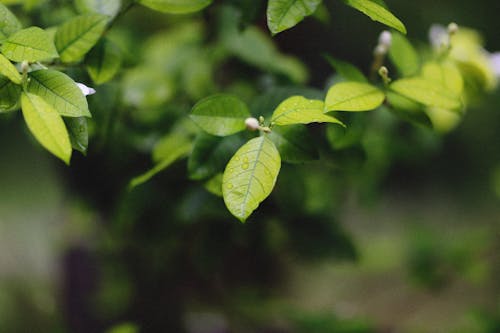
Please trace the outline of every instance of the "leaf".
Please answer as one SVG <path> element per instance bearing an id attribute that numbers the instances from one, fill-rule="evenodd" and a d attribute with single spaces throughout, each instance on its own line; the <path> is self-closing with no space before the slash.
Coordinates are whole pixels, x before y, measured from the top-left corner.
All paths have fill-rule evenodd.
<path id="1" fill-rule="evenodd" d="M 76 0 L 75 5 L 79 12 L 84 13 L 96 13 L 109 16 L 109 17 L 113 17 L 117 15 L 121 7 L 122 1 L 120 0 Z"/>
<path id="2" fill-rule="evenodd" d="M 66 127 L 61 117 L 57 111 L 40 97 L 30 93 L 22 93 L 21 100 L 22 112 L 26 123 L 30 131 L 41 145 L 68 165 L 71 157 L 71 145 Z"/>
<path id="3" fill-rule="evenodd" d="M 2 53 L 10 60 L 18 62 L 24 61 L 33 62 L 47 60 L 58 57 L 58 54 L 51 37 L 47 32 L 37 27 L 31 27 L 26 29 L 20 30 L 14 33 L 6 40 L 4 42 L 2 46 Z"/>
<path id="4" fill-rule="evenodd" d="M 87 70 L 94 83 L 98 84 L 98 85 L 109 81 L 115 76 L 121 67 L 122 57 L 121 53 L 117 46 L 107 39 L 103 39 L 87 54 Z"/>
<path id="5" fill-rule="evenodd" d="M 13 64 L 6 58 L 1 53 L 0 56 L 0 73 L 8 78 L 13 82 L 17 84 L 21 84 L 22 80 L 22 77 Z"/>
<path id="6" fill-rule="evenodd" d="M 84 154 L 86 154 L 88 146 L 88 132 L 87 117 L 71 117 L 69 118 L 65 118 L 63 119 L 67 127 L 70 140 L 73 149 L 77 150 Z"/>
<path id="7" fill-rule="evenodd" d="M 12 111 L 17 108 L 21 93 L 21 87 L 15 84 L 6 77 L 1 75 L 0 76 L 0 113 Z"/>
<path id="8" fill-rule="evenodd" d="M 85 97 L 74 81 L 68 76 L 61 72 L 53 70 L 37 70 L 29 73 L 29 83 L 27 88 L 29 92 L 43 97 L 45 101 L 58 111 L 62 116 L 75 117 L 85 116 L 90 117 L 87 101 Z"/>
<path id="9" fill-rule="evenodd" d="M 387 9 L 383 6 L 375 1 L 369 0 L 344 0 L 346 4 L 358 10 L 371 18 L 372 20 L 380 22 L 401 32 L 405 34 L 407 32 L 404 24 Z"/>
<path id="10" fill-rule="evenodd" d="M 139 0 L 138 2 L 143 5 L 154 10 L 159 11 L 164 13 L 179 14 L 185 14 L 195 12 L 201 10 L 211 4 L 213 0 Z"/>
<path id="11" fill-rule="evenodd" d="M 307 99 L 301 96 L 292 96 L 281 103 L 275 110 L 272 116 L 271 123 L 278 125 L 308 124 L 313 122 L 322 123 L 320 122 L 336 123 L 344 126 L 341 121 L 331 116 L 324 114 L 324 102 L 320 100 Z"/>
<path id="12" fill-rule="evenodd" d="M 77 16 L 67 21 L 58 28 L 55 35 L 54 41 L 62 62 L 67 63 L 79 61 L 98 41 L 105 29 L 109 18 L 106 16 L 98 14 L 86 14 Z"/>
<path id="13" fill-rule="evenodd" d="M 245 129 L 245 119 L 251 116 L 245 103 L 236 97 L 231 95 L 223 94 L 218 94 L 216 95 L 210 96 L 198 102 L 191 111 L 190 118 L 205 131 L 210 134 L 218 136 L 226 136 L 236 133 Z"/>
<path id="14" fill-rule="evenodd" d="M 230 212 L 243 223 L 248 217 L 271 192 L 275 184 L 281 165 L 281 159 L 277 149 L 270 139 L 265 136 L 261 136 L 250 140 L 236 152 L 227 165 L 223 175 L 223 195 L 225 203 Z"/>
<path id="15" fill-rule="evenodd" d="M 405 120 L 410 122 L 428 127 L 432 127 L 432 124 L 429 118 L 425 112 L 425 106 L 403 96 L 391 91 L 387 91 L 387 101 L 389 106 L 390 106 L 389 110 L 399 117 Z"/>
<path id="16" fill-rule="evenodd" d="M 347 62 L 336 59 L 328 55 L 324 55 L 324 56 L 331 66 L 336 70 L 337 74 L 347 81 L 365 82 L 366 84 L 368 81 L 364 75 L 358 68 L 351 64 Z"/>
<path id="17" fill-rule="evenodd" d="M 21 24 L 15 15 L 4 5 L 0 2 L 0 41 L 8 37 L 22 28 Z"/>
<path id="18" fill-rule="evenodd" d="M 242 140 L 238 136 L 224 137 L 219 137 L 210 135 L 203 132 L 196 138 L 192 152 L 188 160 L 188 168 L 189 178 L 197 180 L 204 179 L 212 176 L 218 172 L 222 171 L 224 167 L 230 159 L 231 157 L 242 144 Z"/>
<path id="19" fill-rule="evenodd" d="M 464 87 L 464 80 L 459 70 L 453 63 L 447 62 L 437 63 L 439 62 L 429 62 L 423 65 L 422 72 L 422 76 L 433 81 L 437 82 L 441 84 L 448 90 L 458 96 L 462 94 Z"/>
<path id="20" fill-rule="evenodd" d="M 290 126 L 274 127 L 272 131 L 269 135 L 269 137 L 273 142 L 278 150 L 282 160 L 291 163 L 301 163 L 319 159 L 319 154 L 316 148 L 312 144 L 313 140 L 306 126 L 302 125 L 292 125 Z"/>
<path id="21" fill-rule="evenodd" d="M 392 62 L 396 67 L 399 73 L 403 76 L 409 76 L 413 75 L 417 73 L 420 67 L 420 60 L 418 55 L 416 51 L 406 37 L 399 33 L 393 32 L 391 46 L 389 50 L 389 57 Z"/>
<path id="22" fill-rule="evenodd" d="M 218 173 L 204 183 L 204 188 L 211 193 L 217 196 L 221 197 L 223 196 L 222 191 L 222 181 L 223 175 L 222 173 Z"/>
<path id="23" fill-rule="evenodd" d="M 332 86 L 328 91 L 325 102 L 325 111 L 333 111 L 337 110 L 342 111 L 366 111 L 375 109 L 383 103 L 385 96 L 383 92 L 371 84 L 358 82 L 342 82 Z"/>
<path id="24" fill-rule="evenodd" d="M 404 96 L 427 106 L 453 110 L 461 108 L 462 104 L 458 96 L 437 82 L 420 77 L 402 79 L 395 81 L 390 85 L 390 89 Z"/>
<path id="25" fill-rule="evenodd" d="M 322 3 L 322 0 L 269 0 L 267 10 L 267 21 L 270 31 L 275 34 L 288 29 L 294 26 L 308 16 L 314 13 L 318 5 Z"/>

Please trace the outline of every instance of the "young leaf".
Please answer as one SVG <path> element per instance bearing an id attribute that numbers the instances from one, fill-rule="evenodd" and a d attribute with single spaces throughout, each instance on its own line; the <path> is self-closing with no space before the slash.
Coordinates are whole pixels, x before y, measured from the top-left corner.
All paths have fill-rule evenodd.
<path id="1" fill-rule="evenodd" d="M 312 143 L 312 139 L 306 126 L 302 125 L 291 125 L 289 126 L 284 126 L 274 127 L 272 131 L 269 135 L 269 137 L 273 142 L 278 150 L 282 160 L 291 163 L 301 163 L 319 159 L 319 153 Z"/>
<path id="2" fill-rule="evenodd" d="M 29 73 L 30 80 L 27 88 L 29 92 L 43 97 L 45 101 L 58 111 L 60 115 L 70 117 L 91 116 L 88 107 L 87 101 L 85 97 L 74 81 L 68 76 L 61 72 L 53 70 L 37 70 Z"/>
<path id="3" fill-rule="evenodd" d="M 301 96 L 292 96 L 281 103 L 275 110 L 272 116 L 271 122 L 277 125 L 307 124 L 315 122 L 319 123 L 324 122 L 335 123 L 343 125 L 341 121 L 331 116 L 324 114 L 324 102 L 320 100 L 307 99 Z"/>
<path id="4" fill-rule="evenodd" d="M 448 90 L 458 96 L 462 94 L 464 87 L 464 81 L 462 76 L 459 70 L 453 63 L 447 62 L 437 63 L 439 62 L 429 62 L 423 65 L 422 72 L 422 76 L 433 81 L 437 82 L 441 84 Z"/>
<path id="5" fill-rule="evenodd" d="M 271 192 L 275 184 L 281 165 L 281 159 L 277 149 L 270 139 L 265 136 L 260 136 L 249 141 L 239 149 L 231 159 L 227 165 L 223 175 L 223 186 L 222 186 L 224 201 L 229 211 L 243 223 L 248 217 Z"/>
<path id="6" fill-rule="evenodd" d="M 100 84 L 107 82 L 113 78 L 121 67 L 122 57 L 121 53 L 117 46 L 107 39 L 102 39 L 89 53 L 87 57 L 87 70 L 93 82 L 99 85 Z"/>
<path id="7" fill-rule="evenodd" d="M 368 81 L 364 75 L 358 68 L 351 64 L 347 62 L 336 59 L 328 55 L 323 55 L 329 63 L 344 80 L 349 81 L 363 82 L 367 83 Z"/>
<path id="8" fill-rule="evenodd" d="M 4 5 L 0 2 L 0 40 L 3 40 L 22 28 L 21 24 L 13 13 Z"/>
<path id="9" fill-rule="evenodd" d="M 22 77 L 13 64 L 6 58 L 1 53 L 0 56 L 0 73 L 8 78 L 13 82 L 17 84 L 21 84 L 22 78 Z"/>
<path id="10" fill-rule="evenodd" d="M 87 117 L 70 117 L 63 119 L 67 127 L 70 140 L 73 149 L 80 151 L 81 153 L 86 154 L 88 146 L 88 134 Z"/>
<path id="11" fill-rule="evenodd" d="M 319 4 L 321 4 L 322 0 L 269 0 L 267 10 L 267 21 L 270 31 L 275 34 L 288 29 L 294 26 L 308 16 L 314 13 Z"/>
<path id="12" fill-rule="evenodd" d="M 218 173 L 204 183 L 204 186 L 206 190 L 215 195 L 221 197 L 223 196 L 222 191 L 222 181 L 223 175 L 222 173 Z"/>
<path id="13" fill-rule="evenodd" d="M 154 10 L 159 11 L 164 13 L 179 14 L 183 14 L 195 12 L 200 10 L 206 7 L 211 4 L 213 0 L 139 0 L 138 2 L 143 5 Z"/>
<path id="14" fill-rule="evenodd" d="M 459 96 L 458 96 L 438 82 L 420 77 L 401 79 L 393 82 L 390 86 L 391 90 L 415 101 L 428 106 L 452 110 L 459 109 L 462 105 Z"/>
<path id="15" fill-rule="evenodd" d="M 58 57 L 58 54 L 50 34 L 38 27 L 31 27 L 26 29 L 20 30 L 14 33 L 6 40 L 4 42 L 2 46 L 2 53 L 10 60 L 18 62 L 24 61 L 33 62 L 51 59 Z"/>
<path id="16" fill-rule="evenodd" d="M 231 95 L 221 94 L 210 96 L 198 102 L 191 111 L 190 118 L 205 131 L 210 134 L 218 136 L 226 136 L 236 133 L 245 129 L 245 119 L 251 116 L 245 103 L 236 97 Z"/>
<path id="17" fill-rule="evenodd" d="M 389 57 L 391 61 L 396 67 L 399 73 L 403 76 L 410 76 L 415 74 L 419 71 L 420 63 L 419 55 L 409 41 L 401 34 L 393 32 L 391 46 L 389 50 Z"/>
<path id="18" fill-rule="evenodd" d="M 325 102 L 325 111 L 366 111 L 375 109 L 383 103 L 385 96 L 383 92 L 371 84 L 358 82 L 342 82 L 332 86 L 328 91 Z"/>
<path id="19" fill-rule="evenodd" d="M 21 100 L 22 112 L 26 123 L 31 132 L 40 144 L 53 154 L 68 164 L 71 157 L 71 145 L 66 127 L 61 117 L 57 111 L 40 97 L 30 93 L 22 93 Z"/>
<path id="20" fill-rule="evenodd" d="M 73 18 L 64 23 L 57 29 L 54 40 L 57 49 L 60 55 L 61 61 L 66 63 L 78 61 L 96 44 L 105 29 L 109 17 L 98 14 L 85 14 Z"/>
<path id="21" fill-rule="evenodd" d="M 406 29 L 403 23 L 388 10 L 380 4 L 372 0 L 344 0 L 346 4 L 360 11 L 371 18 L 372 20 L 380 22 L 401 32 L 406 34 Z"/>
<path id="22" fill-rule="evenodd" d="M 238 136 L 222 137 L 213 136 L 203 132 L 198 135 L 194 144 L 193 150 L 188 160 L 188 172 L 191 179 L 199 180 L 207 178 L 222 170 L 236 150 L 241 146 L 242 141 Z"/>
<path id="23" fill-rule="evenodd" d="M 21 87 L 15 84 L 5 76 L 0 75 L 0 113 L 5 112 L 13 111 L 17 108 L 20 97 L 21 91 Z"/>

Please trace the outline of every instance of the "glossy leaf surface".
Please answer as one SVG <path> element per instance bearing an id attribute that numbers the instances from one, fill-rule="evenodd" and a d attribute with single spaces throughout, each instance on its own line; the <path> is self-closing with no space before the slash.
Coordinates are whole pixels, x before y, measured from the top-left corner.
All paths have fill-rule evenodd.
<path id="1" fill-rule="evenodd" d="M 322 2 L 322 0 L 269 0 L 267 10 L 267 21 L 270 31 L 275 34 L 288 29 L 294 26 L 301 21 L 307 16 L 313 14 L 316 9 Z"/>
<path id="2" fill-rule="evenodd" d="M 281 103 L 275 110 L 272 117 L 271 122 L 277 125 L 307 124 L 315 122 L 319 123 L 324 122 L 335 123 L 343 125 L 341 121 L 331 116 L 324 114 L 324 102 L 320 100 L 307 99 L 301 96 L 292 96 Z"/>
<path id="3" fill-rule="evenodd" d="M 139 0 L 138 2 L 143 5 L 154 10 L 166 13 L 177 14 L 183 14 L 195 12 L 200 10 L 206 7 L 212 3 L 212 0 Z"/>
<path id="4" fill-rule="evenodd" d="M 382 5 L 374 1 L 370 0 L 344 0 L 346 4 L 358 10 L 371 18 L 372 20 L 377 21 L 395 29 L 405 34 L 406 34 L 406 29 L 403 23 L 386 8 Z"/>
<path id="5" fill-rule="evenodd" d="M 16 68 L 6 57 L 1 54 L 0 55 L 0 73 L 8 78 L 13 82 L 17 84 L 21 84 L 22 78 L 20 74 Z"/>
<path id="6" fill-rule="evenodd" d="M 2 46 L 2 53 L 10 60 L 18 62 L 24 61 L 33 62 L 47 60 L 58 57 L 58 54 L 56 48 L 50 35 L 42 29 L 37 27 L 31 27 L 26 29 L 20 30 L 11 35 L 7 40 L 5 40 Z"/>
<path id="7" fill-rule="evenodd" d="M 375 109 L 383 103 L 385 96 L 383 92 L 371 84 L 358 82 L 342 82 L 332 86 L 328 91 L 325 102 L 325 111 L 366 111 Z"/>

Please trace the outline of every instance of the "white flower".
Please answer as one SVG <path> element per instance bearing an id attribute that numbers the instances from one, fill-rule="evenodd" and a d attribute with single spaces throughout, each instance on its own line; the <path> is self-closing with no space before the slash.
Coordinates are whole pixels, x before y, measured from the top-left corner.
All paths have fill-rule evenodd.
<path id="1" fill-rule="evenodd" d="M 245 124 L 246 128 L 252 131 L 255 131 L 259 129 L 260 127 L 259 121 L 256 118 L 250 117 L 246 119 L 245 120 Z"/>
<path id="2" fill-rule="evenodd" d="M 449 37 L 448 29 L 441 25 L 437 24 L 432 24 L 429 30 L 429 39 L 431 44 L 435 49 L 439 49 L 443 47 L 444 46 L 448 46 L 450 42 Z"/>
<path id="3" fill-rule="evenodd" d="M 496 52 L 489 55 L 489 57 L 490 63 L 494 73 L 497 77 L 500 77 L 500 52 Z"/>
<path id="4" fill-rule="evenodd" d="M 94 94 L 96 91 L 96 90 L 90 87 L 88 87 L 84 84 L 77 82 L 75 83 L 85 96 Z"/>
<path id="5" fill-rule="evenodd" d="M 379 41 L 378 39 L 379 45 L 383 45 L 387 47 L 388 49 L 391 45 L 392 41 L 392 35 L 390 31 L 385 30 L 381 32 L 381 33 L 379 36 Z"/>

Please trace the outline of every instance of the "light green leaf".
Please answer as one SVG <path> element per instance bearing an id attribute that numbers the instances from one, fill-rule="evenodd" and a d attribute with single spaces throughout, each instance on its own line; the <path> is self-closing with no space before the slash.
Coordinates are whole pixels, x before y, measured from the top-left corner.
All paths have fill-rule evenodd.
<path id="1" fill-rule="evenodd" d="M 230 212 L 241 221 L 244 222 L 248 217 L 271 192 L 274 187 L 281 165 L 281 159 L 278 150 L 270 139 L 265 136 L 261 136 L 250 140 L 238 150 L 228 163 L 223 175 L 223 195 L 225 203 Z"/>
<path id="2" fill-rule="evenodd" d="M 332 86 L 328 91 L 325 102 L 325 111 L 366 111 L 375 109 L 383 103 L 385 96 L 381 90 L 371 84 L 358 82 L 342 82 Z"/>
<path id="3" fill-rule="evenodd" d="M 405 120 L 410 122 L 428 127 L 432 127 L 431 121 L 425 112 L 425 106 L 403 96 L 391 91 L 387 91 L 387 101 L 389 106 L 390 106 L 389 110 L 399 117 Z"/>
<path id="4" fill-rule="evenodd" d="M 307 99 L 301 96 L 292 96 L 281 103 L 275 110 L 272 116 L 271 123 L 278 125 L 308 124 L 315 122 L 320 123 L 325 122 L 332 123 L 336 123 L 344 126 L 341 121 L 331 116 L 324 114 L 324 102 L 320 100 Z"/>
<path id="5" fill-rule="evenodd" d="M 84 154 L 86 154 L 88 146 L 88 132 L 87 117 L 70 117 L 68 118 L 63 118 L 67 128 L 71 144 L 74 149 L 79 151 Z"/>
<path id="6" fill-rule="evenodd" d="M 0 56 L 0 73 L 8 78 L 13 82 L 19 85 L 22 81 L 22 77 L 13 64 L 6 58 L 1 53 Z"/>
<path id="7" fill-rule="evenodd" d="M 0 113 L 12 111 L 17 109 L 21 93 L 21 87 L 15 84 L 5 76 L 0 75 Z"/>
<path id="8" fill-rule="evenodd" d="M 408 78 L 395 81 L 390 85 L 390 89 L 404 96 L 427 106 L 453 110 L 461 108 L 462 104 L 458 96 L 438 82 L 420 77 L 416 77 L 414 78 Z"/>
<path id="9" fill-rule="evenodd" d="M 4 5 L 0 3 L 0 41 L 3 40 L 22 28 L 21 24 L 13 13 Z"/>
<path id="10" fill-rule="evenodd" d="M 24 61 L 33 62 L 47 60 L 58 57 L 58 54 L 51 36 L 45 31 L 37 27 L 31 27 L 26 29 L 20 30 L 14 33 L 6 40 L 4 42 L 2 46 L 2 53 L 10 60 L 18 62 Z"/>
<path id="11" fill-rule="evenodd" d="M 313 140 L 306 126 L 302 125 L 292 125 L 286 126 L 274 127 L 272 131 L 269 135 L 269 137 L 273 142 L 278 150 L 282 160 L 291 163 L 301 163 L 319 159 L 319 153 L 312 143 Z"/>
<path id="12" fill-rule="evenodd" d="M 308 16 L 314 13 L 319 4 L 321 4 L 322 0 L 269 0 L 267 10 L 267 21 L 270 31 L 275 34 L 288 29 L 294 26 Z"/>
<path id="13" fill-rule="evenodd" d="M 193 150 L 188 160 L 188 169 L 189 177 L 196 180 L 205 179 L 212 176 L 216 173 L 222 171 L 224 167 L 230 159 L 231 157 L 242 144 L 242 139 L 236 136 L 224 137 L 219 137 L 207 134 L 203 132 L 198 135 L 194 144 Z"/>
<path id="14" fill-rule="evenodd" d="M 68 133 L 62 118 L 57 111 L 40 97 L 36 95 L 28 93 L 22 93 L 21 100 L 22 112 L 26 123 L 31 132 L 41 145 L 68 165 L 71 157 L 71 145 Z"/>
<path id="15" fill-rule="evenodd" d="M 246 105 L 246 104 L 236 97 L 231 95 L 221 94 L 210 96 L 198 102 L 191 111 L 190 116 L 193 121 L 209 134 L 220 136 L 226 136 L 236 133 L 245 129 L 245 119 L 251 116 Z"/>
<path id="16" fill-rule="evenodd" d="M 106 16 L 98 14 L 85 14 L 73 18 L 67 21 L 58 28 L 54 39 L 56 47 L 60 55 L 61 61 L 66 63 L 78 61 L 96 44 L 104 31 L 109 18 Z"/>
<path id="17" fill-rule="evenodd" d="M 375 1 L 369 0 L 344 0 L 346 4 L 360 11 L 371 18 L 372 20 L 380 22 L 401 32 L 406 34 L 406 29 L 403 23 L 387 9 L 383 6 Z"/>
<path id="18" fill-rule="evenodd" d="M 420 62 L 419 55 L 411 44 L 406 37 L 399 33 L 393 32 L 391 46 L 389 52 L 389 57 L 392 62 L 396 67 L 399 73 L 403 76 L 409 76 L 413 75 L 417 73 L 420 67 Z"/>
<path id="19" fill-rule="evenodd" d="M 328 55 L 324 56 L 331 66 L 336 70 L 337 74 L 341 76 L 344 79 L 348 81 L 364 82 L 368 82 L 367 78 L 364 75 L 358 68 L 351 64 L 347 62 L 336 59 Z"/>
<path id="20" fill-rule="evenodd" d="M 61 72 L 53 70 L 37 70 L 39 71 L 30 72 L 29 77 L 28 92 L 38 95 L 44 98 L 45 101 L 58 111 L 60 115 L 70 117 L 91 116 L 88 107 L 87 101 L 85 97 L 74 81 L 68 76 Z"/>
<path id="21" fill-rule="evenodd" d="M 456 65 L 450 62 L 429 62 L 425 63 L 422 69 L 422 76 L 430 80 L 437 82 L 441 84 L 448 90 L 458 96 L 462 94 L 464 87 L 464 81 L 462 76 Z"/>
<path id="22" fill-rule="evenodd" d="M 114 17 L 119 11 L 121 7 L 122 1 L 120 0 L 76 0 L 75 5 L 80 13 L 96 13 L 109 16 L 110 17 Z"/>
<path id="23" fill-rule="evenodd" d="M 211 193 L 217 196 L 221 197 L 223 196 L 222 191 L 222 183 L 223 175 L 222 173 L 218 173 L 204 183 L 204 188 Z"/>
<path id="24" fill-rule="evenodd" d="M 121 53 L 117 46 L 107 39 L 103 39 L 90 51 L 87 57 L 87 70 L 92 80 L 97 84 L 101 84 L 107 82 L 113 78 L 121 67 L 122 57 Z"/>
<path id="25" fill-rule="evenodd" d="M 206 7 L 211 4 L 213 0 L 139 0 L 139 3 L 151 9 L 165 13 L 178 14 L 183 14 L 195 12 L 200 10 Z"/>

